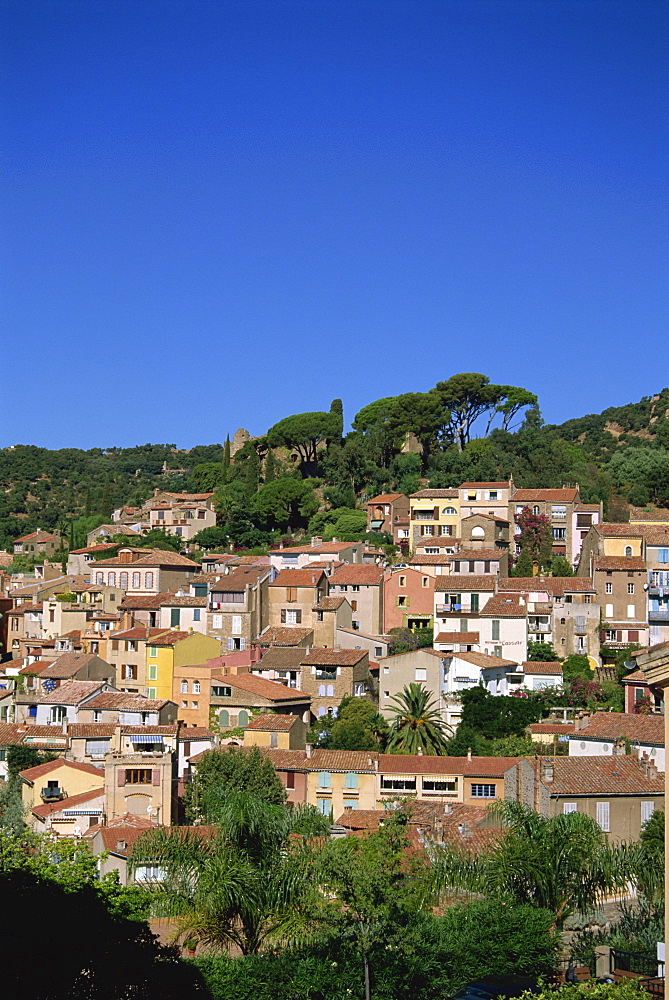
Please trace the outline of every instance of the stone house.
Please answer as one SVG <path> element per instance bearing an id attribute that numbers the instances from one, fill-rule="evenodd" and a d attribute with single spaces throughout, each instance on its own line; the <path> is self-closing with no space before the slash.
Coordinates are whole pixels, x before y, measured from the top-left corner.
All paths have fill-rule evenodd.
<path id="1" fill-rule="evenodd" d="M 368 634 L 381 634 L 383 630 L 383 595 L 384 571 L 376 565 L 349 565 L 338 568 L 329 578 L 329 596 L 345 596 L 351 605 L 353 628 L 358 629 Z"/>
<path id="2" fill-rule="evenodd" d="M 425 539 L 454 538 L 459 535 L 459 490 L 449 489 L 424 489 L 410 496 L 410 549 L 415 550 L 418 544 Z"/>
<path id="3" fill-rule="evenodd" d="M 319 569 L 313 570 L 305 569 L 282 569 L 269 585 L 269 626 L 306 626 L 313 627 L 314 614 L 312 608 L 320 603 L 328 595 L 328 582 L 325 572 Z"/>
<path id="4" fill-rule="evenodd" d="M 367 532 L 385 532 L 391 535 L 394 544 L 399 545 L 408 541 L 409 535 L 409 525 L 410 503 L 409 498 L 402 494 L 393 493 L 378 495 L 367 501 Z"/>
<path id="5" fill-rule="evenodd" d="M 250 746 L 269 747 L 282 750 L 305 750 L 307 729 L 306 723 L 299 716 L 289 715 L 270 714 L 258 716 L 250 720 L 244 731 L 244 747 Z"/>
<path id="6" fill-rule="evenodd" d="M 334 714 L 344 696 L 366 697 L 375 704 L 377 703 L 376 685 L 370 672 L 369 655 L 367 650 L 319 648 L 315 647 L 301 659 L 301 690 L 311 698 L 311 710 L 314 717 L 321 717 L 329 713 Z"/>
<path id="7" fill-rule="evenodd" d="M 275 574 L 270 566 L 239 566 L 222 572 L 217 582 L 210 584 L 210 597 L 207 618 L 207 633 L 219 639 L 223 649 L 230 651 L 246 649 L 269 624 L 269 583 Z"/>
<path id="8" fill-rule="evenodd" d="M 213 674 L 211 680 L 211 713 L 224 736 L 227 729 L 247 726 L 254 712 L 266 713 L 271 711 L 281 715 L 297 715 L 307 724 L 310 720 L 311 700 L 307 692 L 297 690 L 246 672 L 246 674 L 227 675 Z"/>

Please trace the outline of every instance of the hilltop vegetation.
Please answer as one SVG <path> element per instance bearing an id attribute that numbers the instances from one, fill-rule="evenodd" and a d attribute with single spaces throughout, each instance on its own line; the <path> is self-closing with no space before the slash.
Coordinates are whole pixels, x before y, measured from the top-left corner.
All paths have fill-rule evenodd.
<path id="1" fill-rule="evenodd" d="M 387 489 L 408 494 L 429 485 L 438 488 L 454 487 L 464 480 L 499 480 L 512 476 L 518 486 L 551 488 L 578 482 L 584 502 L 604 501 L 607 518 L 623 519 L 628 504 L 669 506 L 669 388 L 634 403 L 552 425 L 544 425 L 536 395 L 520 387 L 493 385 L 485 375 L 466 372 L 439 383 L 427 393 L 408 393 L 371 402 L 354 416 L 350 433 L 344 435 L 343 401 L 334 399 L 328 411 L 285 416 L 262 437 L 249 442 L 230 459 L 229 443 L 206 445 L 178 452 L 173 444 L 150 444 L 128 448 L 50 450 L 24 444 L 0 450 L 0 545 L 38 527 L 52 530 L 59 527 L 68 538 L 71 520 L 96 515 L 108 519 L 113 508 L 122 504 L 141 505 L 156 489 L 214 491 L 221 530 L 211 544 L 262 545 L 280 533 L 312 530 L 320 534 L 357 535 L 362 529 L 356 509 L 365 498 Z"/>

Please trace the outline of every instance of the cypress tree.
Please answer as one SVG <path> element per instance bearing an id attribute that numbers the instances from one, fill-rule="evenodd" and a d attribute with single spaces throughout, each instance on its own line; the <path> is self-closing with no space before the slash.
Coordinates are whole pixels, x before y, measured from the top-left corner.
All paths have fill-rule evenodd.
<path id="1" fill-rule="evenodd" d="M 273 450 L 269 448 L 265 462 L 264 475 L 264 482 L 268 483 L 272 481 L 276 478 L 276 461 Z"/>

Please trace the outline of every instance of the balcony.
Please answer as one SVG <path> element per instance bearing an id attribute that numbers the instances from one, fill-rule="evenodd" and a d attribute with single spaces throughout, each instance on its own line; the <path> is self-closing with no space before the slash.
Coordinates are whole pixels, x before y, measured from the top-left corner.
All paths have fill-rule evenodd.
<path id="1" fill-rule="evenodd" d="M 552 626 L 549 624 L 528 624 L 528 631 L 536 633 L 548 633 L 552 631 Z"/>
<path id="2" fill-rule="evenodd" d="M 447 604 L 443 605 L 437 605 L 437 614 L 449 613 L 453 613 L 455 612 L 460 613 L 464 610 L 462 604 Z"/>
<path id="3" fill-rule="evenodd" d="M 65 796 L 65 790 L 59 787 L 50 787 L 41 788 L 41 797 L 46 802 L 52 802 L 62 800 Z"/>
<path id="4" fill-rule="evenodd" d="M 664 623 L 669 623 L 669 608 L 661 610 L 649 610 L 648 615 L 648 620 L 651 624 L 655 623 L 659 624 Z"/>

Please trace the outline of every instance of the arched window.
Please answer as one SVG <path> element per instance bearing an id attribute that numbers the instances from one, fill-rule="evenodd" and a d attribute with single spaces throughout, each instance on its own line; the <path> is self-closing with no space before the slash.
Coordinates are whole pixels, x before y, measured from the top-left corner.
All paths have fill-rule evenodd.
<path id="1" fill-rule="evenodd" d="M 227 709 L 222 709 L 219 713 L 219 724 L 221 727 L 225 727 L 229 726 L 229 713 Z"/>
<path id="2" fill-rule="evenodd" d="M 327 687 L 327 696 L 329 697 L 333 697 L 334 695 L 334 687 L 332 684 L 328 684 Z"/>
<path id="3" fill-rule="evenodd" d="M 321 706 L 318 710 L 318 717 L 322 718 L 326 713 L 326 711 L 325 707 Z"/>
<path id="4" fill-rule="evenodd" d="M 96 584 L 103 585 L 104 585 L 104 574 L 101 572 L 97 572 L 96 575 Z"/>
<path id="5" fill-rule="evenodd" d="M 540 507 L 535 505 L 533 508 L 533 514 L 535 515 L 539 515 L 540 513 Z"/>
<path id="6" fill-rule="evenodd" d="M 180 689 L 181 693 L 188 693 L 188 681 L 184 679 L 181 683 Z"/>
<path id="7" fill-rule="evenodd" d="M 244 710 L 240 710 L 238 714 L 238 726 L 243 727 L 247 726 L 249 721 L 249 717 L 248 713 Z"/>
<path id="8" fill-rule="evenodd" d="M 485 530 L 480 526 L 473 526 L 471 532 L 471 538 L 485 538 Z"/>
<path id="9" fill-rule="evenodd" d="M 324 697 L 326 693 L 326 686 L 322 683 L 319 687 L 318 693 L 320 697 Z"/>
<path id="10" fill-rule="evenodd" d="M 625 556 L 627 557 L 631 557 L 632 555 L 632 547 L 630 546 L 626 546 L 625 549 Z"/>

